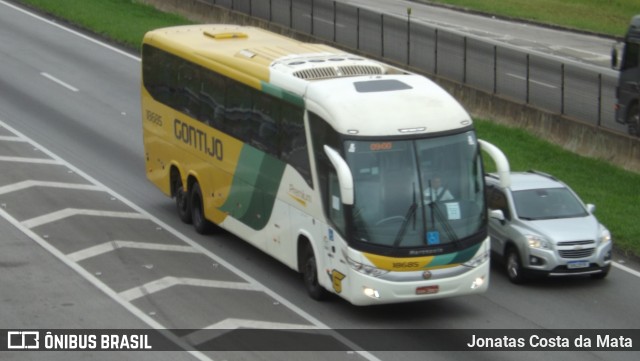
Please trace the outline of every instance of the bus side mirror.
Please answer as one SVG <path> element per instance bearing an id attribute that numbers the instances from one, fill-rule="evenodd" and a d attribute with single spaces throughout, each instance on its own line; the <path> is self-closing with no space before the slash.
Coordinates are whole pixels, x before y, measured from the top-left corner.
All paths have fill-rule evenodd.
<path id="1" fill-rule="evenodd" d="M 353 177 L 349 167 L 345 160 L 340 155 L 337 151 L 326 145 L 324 145 L 324 150 L 326 154 L 336 171 L 340 188 L 342 203 L 346 205 L 354 205 L 354 188 Z"/>
<path id="2" fill-rule="evenodd" d="M 614 44 L 611 51 L 611 68 L 614 69 L 619 70 L 619 52 L 617 48 L 618 44 Z"/>

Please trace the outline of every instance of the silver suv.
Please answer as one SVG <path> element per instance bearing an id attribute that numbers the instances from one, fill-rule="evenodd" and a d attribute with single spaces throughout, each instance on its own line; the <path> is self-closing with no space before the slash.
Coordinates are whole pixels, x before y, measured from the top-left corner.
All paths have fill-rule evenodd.
<path id="1" fill-rule="evenodd" d="M 487 200 L 490 211 L 489 229 L 492 254 L 502 260 L 509 278 L 514 283 L 521 283 L 532 276 L 566 276 L 589 275 L 594 278 L 605 278 L 610 270 L 612 242 L 611 234 L 593 215 L 596 206 L 589 204 L 585 205 L 567 185 L 551 176 L 540 172 L 530 171 L 521 173 L 513 172 L 502 175 L 503 179 L 495 174 L 486 175 Z"/>

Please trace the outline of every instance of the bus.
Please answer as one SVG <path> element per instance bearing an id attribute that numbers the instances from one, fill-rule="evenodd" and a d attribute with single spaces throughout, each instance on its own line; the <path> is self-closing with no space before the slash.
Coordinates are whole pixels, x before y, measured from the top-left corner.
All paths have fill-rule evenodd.
<path id="1" fill-rule="evenodd" d="M 456 100 L 428 78 L 326 45 L 302 42 L 255 27 L 217 24 L 181 26 L 152 30 L 144 36 L 142 54 L 142 124 L 147 178 L 166 195 L 175 199 L 178 216 L 202 234 L 219 227 L 262 250 L 300 274 L 308 294 L 317 301 L 334 293 L 356 306 L 416 301 L 479 293 L 487 290 L 489 278 L 489 245 L 481 148 L 499 159 L 500 151 L 477 138 L 470 116 Z M 452 196 L 440 199 L 443 188 Z"/>
<path id="2" fill-rule="evenodd" d="M 621 59 L 618 59 L 619 55 L 617 50 L 614 46 L 612 54 L 612 68 L 619 70 L 619 79 L 616 91 L 615 118 L 616 122 L 626 125 L 628 128 L 628 134 L 640 137 L 640 29 L 640 15 L 636 15 L 632 19 L 624 40 Z"/>

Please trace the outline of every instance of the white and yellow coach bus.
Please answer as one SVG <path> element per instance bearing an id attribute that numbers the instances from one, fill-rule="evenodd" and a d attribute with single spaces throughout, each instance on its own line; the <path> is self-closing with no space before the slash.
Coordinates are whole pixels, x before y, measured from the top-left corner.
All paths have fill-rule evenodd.
<path id="1" fill-rule="evenodd" d="M 226 25 L 198 25 L 158 29 L 145 34 L 143 45 L 142 117 L 147 178 L 168 196 L 175 197 L 179 217 L 203 234 L 218 225 L 303 274 L 304 283 L 311 297 L 320 299 L 332 292 L 358 306 L 424 300 L 483 292 L 487 289 L 489 273 L 489 247 L 480 144 L 468 113 L 446 92 L 426 78 L 324 45 L 304 43 L 257 28 Z"/>

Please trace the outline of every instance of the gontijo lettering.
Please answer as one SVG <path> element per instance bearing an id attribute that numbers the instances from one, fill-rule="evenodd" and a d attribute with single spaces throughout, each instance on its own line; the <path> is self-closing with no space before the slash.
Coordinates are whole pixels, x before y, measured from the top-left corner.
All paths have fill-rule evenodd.
<path id="1" fill-rule="evenodd" d="M 176 139 L 180 140 L 186 144 L 193 146 L 197 150 L 204 152 L 204 153 L 221 161 L 223 160 L 223 142 L 217 138 L 210 136 L 206 132 L 185 123 L 178 119 L 174 119 L 174 134 Z"/>

